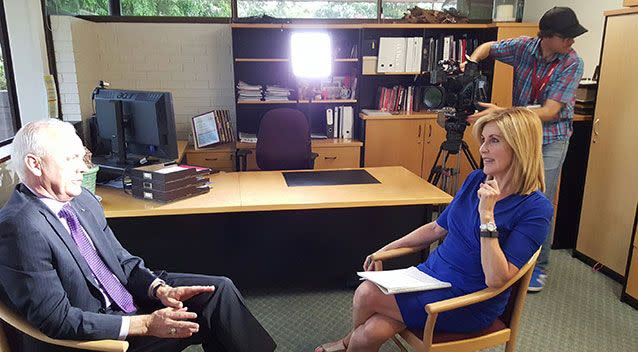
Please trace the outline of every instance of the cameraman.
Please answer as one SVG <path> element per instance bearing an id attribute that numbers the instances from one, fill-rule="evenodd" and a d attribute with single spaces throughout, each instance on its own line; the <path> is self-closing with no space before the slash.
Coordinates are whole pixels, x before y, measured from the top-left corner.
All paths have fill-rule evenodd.
<path id="1" fill-rule="evenodd" d="M 546 197 L 553 202 L 557 188 L 558 180 L 568 148 L 569 139 L 573 132 L 572 123 L 576 89 L 583 73 L 583 61 L 572 48 L 575 38 L 588 31 L 580 24 L 573 10 L 567 7 L 554 7 L 546 12 L 540 19 L 538 36 L 534 38 L 524 36 L 516 38 L 484 43 L 473 52 L 469 60 L 477 62 L 490 56 L 514 67 L 513 94 L 513 106 L 528 106 L 537 114 L 543 123 L 543 156 L 545 171 Z M 529 286 L 529 291 L 540 291 L 544 286 L 546 279 L 553 233 L 553 224 L 546 238 Z M 481 103 L 487 109 L 469 116 L 467 121 L 472 122 L 478 118 L 500 108 L 493 104 Z"/>

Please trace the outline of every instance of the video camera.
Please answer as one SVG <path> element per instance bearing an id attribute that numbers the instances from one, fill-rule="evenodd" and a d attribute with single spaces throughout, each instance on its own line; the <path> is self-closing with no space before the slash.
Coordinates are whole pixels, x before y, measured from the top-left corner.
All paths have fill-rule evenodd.
<path id="1" fill-rule="evenodd" d="M 478 63 L 467 60 L 464 72 L 460 71 L 460 62 L 452 60 L 441 60 L 436 71 L 432 73 L 430 82 L 435 85 L 438 92 L 426 94 L 422 98 L 425 105 L 429 105 L 428 99 L 434 99 L 430 105 L 438 104 L 442 108 L 439 122 L 446 131 L 446 140 L 442 148 L 453 154 L 459 153 L 465 129 L 468 124 L 466 118 L 477 110 L 485 109 L 477 103 L 486 101 L 487 97 L 486 91 L 488 84 L 487 77 L 481 74 L 478 68 Z"/>

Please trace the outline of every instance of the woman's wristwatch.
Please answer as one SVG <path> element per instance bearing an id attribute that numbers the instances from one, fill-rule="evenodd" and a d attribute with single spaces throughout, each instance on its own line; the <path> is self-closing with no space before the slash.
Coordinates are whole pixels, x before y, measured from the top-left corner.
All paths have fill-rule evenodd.
<path id="1" fill-rule="evenodd" d="M 493 238 L 498 238 L 499 236 L 496 224 L 493 222 L 489 222 L 485 224 L 480 224 L 480 237 Z"/>

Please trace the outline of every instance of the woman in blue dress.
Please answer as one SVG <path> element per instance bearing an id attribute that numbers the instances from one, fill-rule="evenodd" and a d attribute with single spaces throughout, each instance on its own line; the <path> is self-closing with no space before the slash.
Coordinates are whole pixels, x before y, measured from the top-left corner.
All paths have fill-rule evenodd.
<path id="1" fill-rule="evenodd" d="M 509 108 L 487 115 L 476 121 L 473 128 L 474 135 L 481 143 L 479 151 L 484 165 L 484 169 L 474 171 L 469 175 L 452 201 L 435 221 L 421 227 L 381 248 L 378 252 L 403 247 L 426 248 L 433 242 L 445 237 L 443 243 L 435 249 L 418 269 L 438 279 L 452 283 L 451 288 L 393 295 L 384 295 L 373 282 L 364 281 L 356 290 L 353 301 L 353 329 L 342 339 L 316 347 L 316 352 L 351 351 L 378 351 L 381 345 L 402 329 L 423 330 L 427 316 L 423 306 L 429 303 L 463 295 L 490 287 L 497 289 L 513 277 L 541 246 L 547 233 L 553 213 L 552 205 L 542 193 L 544 189 L 544 175 L 542 153 L 542 131 L 540 119 L 530 110 L 523 108 Z M 485 302 L 439 314 L 435 328 L 438 331 L 463 333 L 479 331 L 490 326 L 504 311 L 510 293 L 508 289 L 500 295 Z M 364 262 L 364 270 L 375 270 L 369 255 Z"/>

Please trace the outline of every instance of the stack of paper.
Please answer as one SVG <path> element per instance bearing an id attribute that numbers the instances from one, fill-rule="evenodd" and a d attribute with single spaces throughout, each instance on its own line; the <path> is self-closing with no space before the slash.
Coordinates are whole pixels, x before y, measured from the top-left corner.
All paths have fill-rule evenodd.
<path id="1" fill-rule="evenodd" d="M 411 292 L 421 291 L 451 287 L 451 283 L 441 281 L 426 274 L 413 266 L 408 268 L 395 270 L 358 272 L 359 276 L 374 283 L 379 287 L 381 291 L 387 295 L 391 294 Z"/>
<path id="2" fill-rule="evenodd" d="M 288 100 L 288 98 L 290 94 L 290 89 L 282 87 L 277 86 L 267 85 L 264 94 L 264 100 L 268 101 L 281 100 Z"/>
<path id="3" fill-rule="evenodd" d="M 261 100 L 263 95 L 262 92 L 262 86 L 258 85 L 251 85 L 241 81 L 237 84 L 238 94 L 238 101 L 255 100 Z"/>

